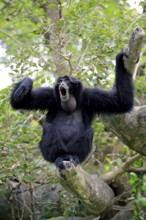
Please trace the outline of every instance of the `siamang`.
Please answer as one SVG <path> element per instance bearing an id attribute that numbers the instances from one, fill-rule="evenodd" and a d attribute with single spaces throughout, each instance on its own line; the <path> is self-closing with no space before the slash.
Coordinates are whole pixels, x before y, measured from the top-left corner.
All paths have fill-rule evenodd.
<path id="1" fill-rule="evenodd" d="M 105 113 L 109 114 L 114 113 L 125 113 L 131 110 L 133 106 L 134 95 L 134 91 L 132 77 L 125 69 L 123 61 L 123 56 L 126 56 L 125 52 L 121 52 L 116 56 L 115 79 L 114 87 L 109 91 L 100 89 L 96 87 L 92 88 L 87 88 L 82 85 L 81 81 L 73 77 L 66 76 L 58 78 L 57 82 L 53 88 L 47 87 L 40 87 L 36 89 L 33 89 L 33 82 L 29 77 L 25 78 L 14 86 L 10 98 L 10 103 L 14 109 L 37 110 L 48 110 L 43 128 L 42 138 L 39 145 L 42 154 L 45 160 L 56 164 L 57 168 L 64 169 L 64 161 L 69 161 L 75 165 L 84 161 L 91 151 L 92 146 L 93 132 L 91 124 L 96 113 Z"/>

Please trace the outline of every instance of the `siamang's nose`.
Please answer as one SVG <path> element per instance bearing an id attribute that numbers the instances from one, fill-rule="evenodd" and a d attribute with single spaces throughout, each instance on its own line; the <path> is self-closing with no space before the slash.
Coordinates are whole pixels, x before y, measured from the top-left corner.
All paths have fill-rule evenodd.
<path id="1" fill-rule="evenodd" d="M 64 86 L 65 84 L 65 82 L 63 82 L 62 81 L 61 86 Z"/>

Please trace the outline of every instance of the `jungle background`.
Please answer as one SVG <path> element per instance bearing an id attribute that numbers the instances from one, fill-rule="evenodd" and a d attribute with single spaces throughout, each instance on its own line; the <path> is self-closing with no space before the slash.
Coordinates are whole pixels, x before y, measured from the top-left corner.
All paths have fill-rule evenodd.
<path id="1" fill-rule="evenodd" d="M 87 1 L 75 0 L 63 1 L 65 0 L 0 0 L 0 37 L 0 81 L 3 82 L 4 75 L 8 72 L 12 84 L 0 90 L 0 220 L 19 220 L 74 219 L 102 219 L 115 220 L 117 219 L 146 220 L 146 164 L 145 157 L 141 156 L 132 165 L 132 169 L 117 178 L 110 184 L 116 196 L 116 203 L 112 210 L 104 216 L 100 217 L 89 215 L 88 216 L 81 203 L 76 198 L 61 187 L 56 174 L 56 169 L 54 165 L 46 162 L 42 157 L 39 151 L 38 146 L 42 132 L 42 126 L 44 118 L 44 113 L 40 112 L 32 112 L 14 111 L 9 104 L 9 97 L 13 84 L 24 77 L 29 76 L 34 80 L 34 87 L 43 86 L 52 86 L 58 76 L 65 75 L 72 75 L 79 78 L 85 86 L 100 86 L 108 89 L 112 86 L 114 79 L 114 73 L 115 57 L 117 53 L 125 48 L 128 42 L 129 37 L 135 27 L 140 26 L 146 31 L 146 5 L 145 1 L 131 1 L 133 4 L 124 0 L 98 0 L 91 0 Z M 115 167 L 120 167 L 130 157 L 136 155 L 136 152 L 131 150 L 126 146 L 110 131 L 105 126 L 97 115 L 93 123 L 94 133 L 93 151 L 88 159 L 82 166 L 85 170 L 91 174 L 105 174 Z M 140 60 L 140 64 L 135 77 L 135 105 L 146 105 L 146 47 L 144 43 Z M 131 7 L 135 2 L 135 8 Z M 140 168 L 142 172 L 138 172 Z"/>

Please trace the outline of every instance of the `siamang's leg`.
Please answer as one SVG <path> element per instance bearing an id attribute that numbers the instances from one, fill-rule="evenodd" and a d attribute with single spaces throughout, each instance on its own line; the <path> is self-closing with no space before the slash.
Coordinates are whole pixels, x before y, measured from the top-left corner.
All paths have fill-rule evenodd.
<path id="1" fill-rule="evenodd" d="M 75 143 L 70 142 L 69 144 L 68 142 L 67 149 L 67 153 L 71 155 L 77 155 L 79 159 L 80 162 L 83 162 L 87 157 L 91 151 L 92 147 L 93 133 L 93 131 L 90 127 L 89 129 L 85 131 L 83 135 L 81 135 Z"/>
<path id="2" fill-rule="evenodd" d="M 45 160 L 49 161 L 50 162 L 54 163 L 56 159 L 57 158 L 61 155 L 65 154 L 65 152 L 63 150 L 63 144 L 61 140 L 57 134 L 56 130 L 55 129 L 52 125 L 46 123 L 44 126 L 43 131 L 42 140 L 40 142 L 39 146 L 42 154 Z"/>
<path id="3" fill-rule="evenodd" d="M 55 161 L 56 166 L 60 169 L 65 169 L 65 166 L 64 161 L 69 161 L 75 165 L 73 166 L 77 166 L 78 165 L 80 161 L 79 162 L 79 157 L 77 155 L 65 154 L 67 155 L 63 155 L 57 158 Z"/>
<path id="4" fill-rule="evenodd" d="M 92 147 L 93 131 L 91 128 L 87 130 L 86 130 L 83 135 L 82 134 L 76 142 L 69 141 L 71 142 L 67 144 L 66 149 L 67 154 L 65 154 L 61 156 L 58 157 L 55 161 L 56 166 L 61 169 L 65 169 L 65 165 L 64 161 L 69 161 L 75 165 L 76 166 L 81 162 L 83 162 L 87 157 L 91 151 Z"/>

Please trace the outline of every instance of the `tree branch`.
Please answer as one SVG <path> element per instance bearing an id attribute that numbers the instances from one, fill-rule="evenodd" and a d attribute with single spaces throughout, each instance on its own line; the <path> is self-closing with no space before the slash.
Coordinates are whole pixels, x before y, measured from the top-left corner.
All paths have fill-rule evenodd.
<path id="1" fill-rule="evenodd" d="M 134 150 L 142 155 L 146 155 L 146 137 L 145 133 L 146 129 L 146 105 L 144 106 L 135 107 L 130 113 L 129 113 L 121 115 L 110 115 L 112 116 L 106 115 L 102 116 L 102 121 L 105 123 L 106 127 L 113 131 L 118 137 L 119 139 L 123 141 L 123 143 L 127 145 L 130 149 Z"/>
<path id="2" fill-rule="evenodd" d="M 0 28 L 0 32 L 10 38 L 16 43 L 20 46 L 24 46 L 24 44 L 23 43 L 19 41 L 14 37 L 8 33 L 4 31 L 1 29 Z M 25 44 L 25 46 L 26 46 L 26 45 Z"/>
<path id="3" fill-rule="evenodd" d="M 114 202 L 114 195 L 111 189 L 105 182 L 100 179 L 95 175 L 90 175 L 86 172 L 79 166 L 75 167 L 71 162 L 65 161 L 64 160 L 65 168 L 66 169 L 58 171 L 59 180 L 63 187 L 69 191 L 77 197 L 85 206 L 89 211 L 89 212 L 98 216 L 104 214 L 111 209 L 112 206 Z"/>
<path id="4" fill-rule="evenodd" d="M 142 175 L 146 174 L 146 169 L 142 167 L 143 168 L 133 168 L 133 167 L 129 169 L 128 172 L 132 172 L 138 174 L 138 175 Z"/>
<path id="5" fill-rule="evenodd" d="M 125 51 L 127 53 L 127 57 L 124 57 L 124 61 L 125 67 L 129 73 L 133 74 L 136 67 L 136 65 L 138 62 L 140 58 L 141 49 L 143 44 L 143 40 L 145 35 L 143 29 L 139 27 L 135 28 L 130 38 L 128 46 Z"/>
<path id="6" fill-rule="evenodd" d="M 112 170 L 104 175 L 101 176 L 101 178 L 109 184 L 110 183 L 119 176 L 120 176 L 126 172 L 129 171 L 131 166 L 134 162 L 142 157 L 140 154 L 138 154 L 134 155 L 134 156 L 130 158 L 124 163 L 119 167 L 116 167 Z"/>

